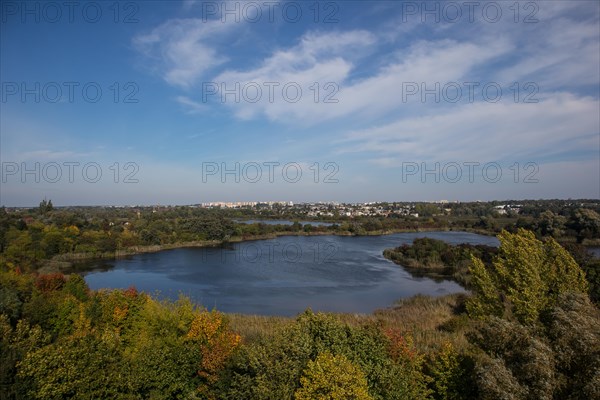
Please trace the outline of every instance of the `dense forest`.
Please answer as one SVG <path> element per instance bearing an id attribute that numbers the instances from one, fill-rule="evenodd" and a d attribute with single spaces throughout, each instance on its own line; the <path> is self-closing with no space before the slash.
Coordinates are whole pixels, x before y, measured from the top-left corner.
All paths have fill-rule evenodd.
<path id="1" fill-rule="evenodd" d="M 202 308 L 183 296 L 177 301 L 159 300 L 132 287 L 125 290 L 90 291 L 80 274 L 65 274 L 51 268 L 57 256 L 71 253 L 108 251 L 165 240 L 218 241 L 278 232 L 289 233 L 289 226 L 235 223 L 236 216 L 232 211 L 176 208 L 164 210 L 98 209 L 56 210 L 46 203 L 35 210 L 2 212 L 0 283 L 0 392 L 5 399 L 113 398 L 118 399 L 590 399 L 600 398 L 600 312 L 590 297 L 595 287 L 588 282 L 599 267 L 576 242 L 597 238 L 596 211 L 574 208 L 561 220 L 563 232 L 549 231 L 542 215 L 513 217 L 499 233 L 500 247 L 495 251 L 423 241 L 402 248 L 402 255 L 418 262 L 412 266 L 461 266 L 471 294 L 404 299 L 389 308 L 367 315 L 313 313 L 310 309 L 294 318 L 228 314 Z M 310 227 L 323 234 L 342 226 L 365 228 L 371 220 L 340 220 L 336 227 Z M 398 219 L 404 223 L 429 224 L 429 220 Z M 297 223 L 294 228 L 306 233 L 304 225 Z M 524 221 L 536 229 L 523 230 Z M 156 233 L 158 238 L 147 239 L 150 232 Z"/>

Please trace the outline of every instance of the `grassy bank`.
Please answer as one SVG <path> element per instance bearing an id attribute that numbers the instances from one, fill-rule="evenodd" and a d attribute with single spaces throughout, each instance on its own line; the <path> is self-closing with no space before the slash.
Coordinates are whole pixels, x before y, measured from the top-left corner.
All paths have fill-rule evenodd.
<path id="1" fill-rule="evenodd" d="M 384 328 L 398 329 L 413 338 L 415 347 L 421 352 L 428 353 L 439 350 L 444 343 L 450 342 L 458 349 L 466 348 L 467 344 L 464 334 L 468 328 L 468 321 L 464 309 L 464 305 L 467 295 L 463 294 L 453 294 L 445 296 L 435 297 L 421 295 L 399 300 L 393 305 L 387 308 L 377 310 L 370 314 L 334 313 L 328 313 L 341 322 L 353 326 L 360 326 L 368 324 L 376 324 Z M 295 317 L 270 316 L 236 314 L 227 314 L 232 330 L 238 333 L 248 342 L 271 337 L 277 333 L 279 329 L 294 322 Z"/>

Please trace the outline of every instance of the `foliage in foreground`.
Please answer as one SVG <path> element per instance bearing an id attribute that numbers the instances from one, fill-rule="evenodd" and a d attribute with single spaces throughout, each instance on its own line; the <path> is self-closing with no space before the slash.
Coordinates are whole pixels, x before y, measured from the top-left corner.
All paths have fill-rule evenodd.
<path id="1" fill-rule="evenodd" d="M 157 301 L 133 289 L 91 293 L 78 275 L 73 275 L 67 280 L 59 274 L 37 277 L 7 273 L 1 273 L 2 293 L 12 292 L 12 302 L 2 301 L 2 315 L 0 320 L 2 365 L 0 383 L 7 398 L 25 399 L 98 398 L 201 398 L 201 393 L 209 388 L 228 357 L 239 346 L 240 338 L 230 331 L 222 314 L 197 308 L 184 298 L 175 303 Z M 10 305 L 10 317 L 6 312 L 5 304 Z"/>
<path id="2" fill-rule="evenodd" d="M 283 328 L 272 337 L 243 347 L 234 357 L 221 382 L 225 398 L 236 399 L 290 399 L 296 396 L 302 399 L 319 388 L 319 393 L 329 393 L 332 397 L 323 397 L 331 400 L 348 389 L 356 393 L 364 393 L 361 376 L 366 378 L 370 399 L 426 399 L 429 392 L 426 385 L 427 378 L 422 371 L 423 358 L 413 348 L 405 336 L 395 331 L 383 330 L 373 325 L 355 328 L 340 322 L 333 315 L 317 314 L 307 311 L 299 316 L 295 323 Z M 314 362 L 330 363 L 332 358 L 341 362 L 336 370 L 326 371 L 327 376 L 319 376 L 319 368 Z M 342 382 L 347 382 L 347 373 L 354 376 L 352 387 L 340 387 Z"/>
<path id="3" fill-rule="evenodd" d="M 304 375 L 301 379 L 301 387 L 295 393 L 294 400 L 323 400 L 327 399 L 336 400 L 356 399 L 357 400 L 370 400 L 373 398 L 368 394 L 367 381 L 363 372 L 342 355 L 333 356 L 330 352 L 325 352 L 318 355 L 316 359 L 308 362 Z"/>
<path id="4" fill-rule="evenodd" d="M 587 296 L 588 285 L 583 272 L 567 251 L 550 238 L 543 242 L 536 239 L 532 232 L 520 230 L 514 234 L 503 232 L 498 236 L 501 242 L 499 254 L 490 266 L 485 266 L 482 261 L 474 258 L 471 270 L 475 295 L 467 304 L 468 313 L 479 320 L 469 337 L 478 350 L 475 359 L 475 378 L 481 399 L 585 399 L 600 398 L 600 313 Z"/>
<path id="5" fill-rule="evenodd" d="M 467 305 L 468 312 L 474 316 L 496 315 L 501 316 L 511 313 L 520 323 L 531 324 L 538 320 L 540 314 L 556 305 L 558 299 L 562 294 L 570 292 L 588 294 L 588 285 L 584 273 L 569 253 L 552 238 L 548 238 L 543 242 L 537 239 L 532 232 L 521 229 L 514 234 L 503 231 L 498 237 L 501 243 L 498 256 L 494 260 L 491 266 L 486 267 L 480 259 L 474 258 L 470 270 L 473 277 L 472 285 L 477 295 Z"/>

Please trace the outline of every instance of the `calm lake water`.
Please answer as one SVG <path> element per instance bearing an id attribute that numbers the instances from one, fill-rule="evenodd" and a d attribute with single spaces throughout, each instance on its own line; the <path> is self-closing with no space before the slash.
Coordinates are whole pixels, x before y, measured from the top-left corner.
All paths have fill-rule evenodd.
<path id="1" fill-rule="evenodd" d="M 382 236 L 350 237 L 342 236 L 291 236 L 268 240 L 237 243 L 228 248 L 184 248 L 137 255 L 117 260 L 99 261 L 86 265 L 85 279 L 92 289 L 109 288 L 126 288 L 132 285 L 146 292 L 177 299 L 181 292 L 208 308 L 214 307 L 225 312 L 271 315 L 294 315 L 310 307 L 316 311 L 366 313 L 392 305 L 395 300 L 421 293 L 435 296 L 464 291 L 457 283 L 413 277 L 401 267 L 384 258 L 382 254 L 384 249 L 412 242 L 414 238 L 427 236 L 454 244 L 463 243 L 498 245 L 497 238 L 461 232 L 429 232 L 425 233 L 405 233 Z"/>

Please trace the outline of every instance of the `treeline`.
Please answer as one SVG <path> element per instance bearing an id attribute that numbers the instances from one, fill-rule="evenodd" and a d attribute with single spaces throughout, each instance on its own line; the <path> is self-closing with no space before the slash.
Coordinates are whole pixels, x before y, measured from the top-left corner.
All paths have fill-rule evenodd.
<path id="1" fill-rule="evenodd" d="M 152 209 L 136 210 L 92 208 L 87 209 L 65 210 L 50 209 L 40 206 L 40 210 L 29 212 L 8 212 L 0 207 L 0 266 L 18 266 L 23 270 L 34 270 L 45 263 L 42 262 L 58 255 L 86 254 L 91 257 L 114 253 L 119 250 L 131 249 L 140 246 L 158 246 L 198 242 L 223 242 L 236 238 L 240 239 L 258 237 L 288 231 L 319 232 L 324 227 L 297 224 L 292 226 L 237 223 L 227 217 L 227 212 L 219 210 L 183 207 L 172 210 L 157 211 Z"/>
<path id="2" fill-rule="evenodd" d="M 600 313 L 586 295 L 588 283 L 573 257 L 552 239 L 541 241 L 532 233 L 521 229 L 517 233 L 502 232 L 500 248 L 489 265 L 475 257 L 470 269 L 473 296 L 457 303 L 451 317 L 437 323 L 421 337 L 417 347 L 410 325 L 391 325 L 388 318 L 350 319 L 341 315 L 306 312 L 260 336 L 247 337 L 233 330 L 229 316 L 195 306 L 183 296 L 178 302 L 159 301 L 134 289 L 90 292 L 81 276 L 21 274 L 17 269 L 0 271 L 0 391 L 5 399 L 27 399 L 110 398 L 119 399 L 311 399 L 594 399 L 600 392 Z M 443 330 L 451 339 L 435 345 L 427 339 Z M 426 311 L 440 301 L 421 299 L 425 307 L 419 318 L 429 318 Z M 385 312 L 402 312 L 402 307 Z"/>
<path id="3" fill-rule="evenodd" d="M 404 222 L 393 220 L 368 219 L 361 221 L 340 222 L 331 226 L 319 226 L 308 223 L 301 224 L 296 222 L 290 225 L 275 225 L 260 223 L 245 224 L 235 222 L 231 217 L 240 214 L 248 218 L 247 213 L 233 212 L 228 210 L 179 207 L 156 210 L 149 208 L 140 210 L 130 209 L 83 208 L 69 209 L 56 209 L 43 202 L 39 209 L 8 213 L 4 208 L 0 208 L 0 265 L 16 267 L 30 271 L 44 265 L 44 261 L 59 255 L 86 255 L 93 257 L 105 255 L 140 246 L 163 246 L 199 242 L 222 242 L 258 238 L 282 233 L 301 234 L 316 234 L 321 233 L 358 235 L 402 228 L 406 229 L 435 228 L 435 223 Z"/>
<path id="4" fill-rule="evenodd" d="M 597 203 L 554 201 L 528 202 L 522 205 L 520 215 L 499 215 L 493 203 L 457 203 L 441 204 L 419 203 L 414 207 L 421 212 L 419 218 L 394 214 L 377 217 L 332 217 L 330 227 L 296 222 L 290 225 L 253 224 L 237 223 L 236 219 L 265 218 L 280 218 L 294 220 L 303 208 L 285 208 L 281 206 L 253 209 L 212 209 L 192 207 L 148 207 L 126 208 L 87 207 L 55 208 L 50 201 L 43 200 L 38 208 L 7 212 L 6 208 L 0 208 L 0 266 L 17 266 L 23 270 L 35 270 L 57 255 L 74 256 L 72 258 L 107 256 L 143 246 L 170 246 L 190 243 L 198 245 L 265 237 L 280 234 L 325 234 L 358 235 L 378 234 L 399 231 L 438 230 L 467 230 L 496 235 L 503 229 L 514 233 L 520 228 L 530 229 L 540 236 L 550 236 L 565 241 L 579 242 L 600 240 L 600 220 Z M 382 202 L 382 209 L 397 207 Z"/>
<path id="5" fill-rule="evenodd" d="M 581 243 L 586 239 L 598 239 L 600 236 L 600 214 L 592 209 L 580 208 L 572 210 L 557 210 L 555 211 L 549 210 L 533 213 L 531 219 L 519 218 L 515 223 L 515 227 L 527 229 L 535 232 L 540 236 L 551 236 L 558 239 L 563 238 L 575 238 L 577 243 Z"/>
<path id="6" fill-rule="evenodd" d="M 356 327 L 340 322 L 335 315 L 316 314 L 306 311 L 288 324 L 264 337 L 249 342 L 230 329 L 227 315 L 195 307 L 185 296 L 176 302 L 160 302 L 134 289 L 91 292 L 79 276 L 21 274 L 13 271 L 0 273 L 0 354 L 2 362 L 0 372 L 0 389 L 5 399 L 66 399 L 70 398 L 159 399 L 350 399 L 423 399 L 432 396 L 431 377 L 438 373 L 437 358 L 431 358 L 431 374 L 425 372 L 425 356 L 417 351 L 405 333 L 371 323 Z"/>

